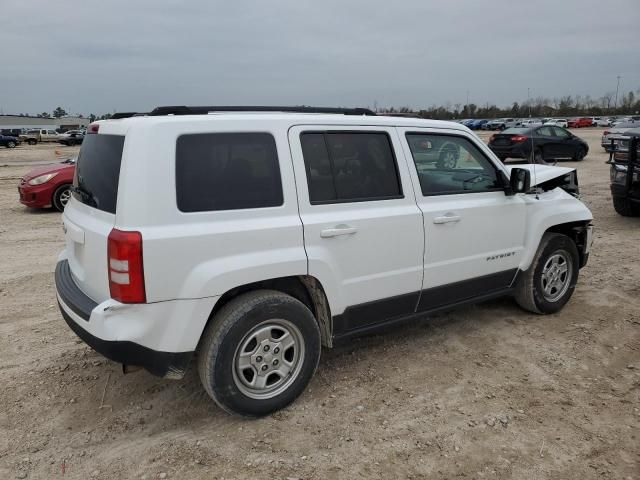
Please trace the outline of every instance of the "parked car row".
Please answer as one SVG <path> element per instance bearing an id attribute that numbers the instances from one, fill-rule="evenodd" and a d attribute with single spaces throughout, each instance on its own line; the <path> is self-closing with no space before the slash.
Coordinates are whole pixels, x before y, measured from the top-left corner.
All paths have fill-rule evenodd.
<path id="1" fill-rule="evenodd" d="M 81 144 L 84 138 L 85 130 L 70 130 L 63 133 L 59 133 L 55 130 L 51 129 L 32 129 L 20 134 L 19 138 L 24 142 L 30 145 L 34 145 L 38 143 L 47 142 L 57 142 L 68 146 Z"/>
<path id="2" fill-rule="evenodd" d="M 602 127 L 608 127 L 620 123 L 632 121 L 640 122 L 640 118 L 628 117 L 621 119 L 614 117 L 599 117 L 594 117 L 551 118 L 512 118 L 508 117 L 495 119 L 468 119 L 458 120 L 457 122 L 462 124 L 473 130 L 503 130 L 515 127 L 532 127 L 544 125 L 553 125 L 565 128 Z"/>

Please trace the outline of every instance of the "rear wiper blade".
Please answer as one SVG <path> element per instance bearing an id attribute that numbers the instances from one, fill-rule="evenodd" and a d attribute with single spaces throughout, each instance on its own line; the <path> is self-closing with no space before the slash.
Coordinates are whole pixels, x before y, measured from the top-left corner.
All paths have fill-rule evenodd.
<path id="1" fill-rule="evenodd" d="M 82 197 L 86 201 L 88 205 L 95 207 L 97 206 L 97 202 L 94 195 L 89 191 L 79 186 L 72 185 L 70 188 L 72 192 L 76 193 Z"/>

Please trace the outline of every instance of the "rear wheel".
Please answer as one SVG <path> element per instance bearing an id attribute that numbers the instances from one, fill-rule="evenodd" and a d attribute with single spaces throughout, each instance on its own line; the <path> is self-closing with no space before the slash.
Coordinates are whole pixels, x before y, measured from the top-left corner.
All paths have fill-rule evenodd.
<path id="1" fill-rule="evenodd" d="M 260 290 L 237 296 L 215 314 L 203 335 L 198 351 L 198 368 L 202 384 L 207 392 L 220 407 L 229 412 L 247 416 L 263 416 L 288 405 L 302 393 L 317 368 L 321 351 L 319 326 L 309 308 L 295 298 L 277 291 Z"/>
<path id="2" fill-rule="evenodd" d="M 630 201 L 629 199 L 622 197 L 617 197 L 613 196 L 613 203 L 615 211 L 622 216 L 633 217 L 640 216 L 640 205 Z"/>
<path id="3" fill-rule="evenodd" d="M 52 202 L 55 209 L 62 212 L 67 204 L 71 197 L 71 188 L 70 190 L 71 185 L 61 185 L 55 192 L 53 196 L 53 200 Z"/>
<path id="4" fill-rule="evenodd" d="M 531 162 L 544 165 L 548 165 L 553 164 L 545 160 L 542 149 L 538 148 L 532 153 L 531 158 Z"/>
<path id="5" fill-rule="evenodd" d="M 37 140 L 33 139 L 30 139 L 26 142 L 30 145 L 35 145 L 37 144 Z"/>
<path id="6" fill-rule="evenodd" d="M 586 151 L 584 147 L 579 147 L 576 152 L 574 156 L 574 160 L 578 161 L 582 161 L 586 156 Z"/>
<path id="7" fill-rule="evenodd" d="M 544 314 L 554 313 L 560 310 L 569 300 L 573 293 L 578 278 L 579 264 L 579 255 L 574 241 L 565 235 L 553 233 L 545 233 L 541 241 L 536 254 L 529 269 L 523 273 L 516 290 L 515 298 L 520 307 L 533 313 Z"/>
<path id="8" fill-rule="evenodd" d="M 16 143 L 14 141 L 10 141 L 6 144 L 7 148 L 14 148 L 16 147 Z"/>

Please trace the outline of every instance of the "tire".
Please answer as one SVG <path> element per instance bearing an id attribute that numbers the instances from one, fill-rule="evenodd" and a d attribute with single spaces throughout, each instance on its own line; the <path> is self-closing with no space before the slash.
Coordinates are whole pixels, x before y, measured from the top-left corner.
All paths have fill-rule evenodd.
<path id="1" fill-rule="evenodd" d="M 551 165 L 551 163 L 546 161 L 544 157 L 542 149 L 538 148 L 532 153 L 531 158 L 531 163 L 535 163 L 543 165 Z"/>
<path id="2" fill-rule="evenodd" d="M 453 149 L 449 148 L 442 151 L 437 162 L 437 167 L 440 169 L 452 169 L 456 167 L 458 160 L 458 153 Z"/>
<path id="3" fill-rule="evenodd" d="M 576 152 L 574 157 L 572 158 L 576 161 L 582 161 L 586 157 L 587 153 L 584 147 L 579 147 Z"/>
<path id="4" fill-rule="evenodd" d="M 289 295 L 274 290 L 258 290 L 238 296 L 225 305 L 214 315 L 202 336 L 198 351 L 198 368 L 201 381 L 210 397 L 227 412 L 252 417 L 263 416 L 289 405 L 303 392 L 317 368 L 321 351 L 320 331 L 314 316 L 307 306 Z M 290 338 L 291 346 L 282 346 L 280 338 Z M 258 374 L 261 369 L 266 369 L 266 374 Z M 255 386 L 256 381 L 264 384 Z M 283 334 L 274 336 L 278 332 Z"/>
<path id="5" fill-rule="evenodd" d="M 6 145 L 7 148 L 14 148 L 16 147 L 16 143 L 13 141 L 9 141 Z"/>
<path id="6" fill-rule="evenodd" d="M 35 145 L 37 144 L 37 140 L 33 139 L 30 139 L 26 142 L 30 145 Z"/>
<path id="7" fill-rule="evenodd" d="M 71 191 L 70 189 L 71 185 L 67 184 L 59 187 L 54 193 L 52 200 L 52 204 L 55 209 L 61 212 L 65 210 L 64 209 L 71 196 Z"/>
<path id="8" fill-rule="evenodd" d="M 615 210 L 619 215 L 627 217 L 633 217 L 640 216 L 640 204 L 636 204 L 628 199 L 623 197 L 619 197 L 613 196 L 613 205 Z"/>
<path id="9" fill-rule="evenodd" d="M 516 288 L 515 300 L 521 308 L 530 312 L 540 314 L 548 314 L 555 313 L 562 309 L 572 296 L 578 278 L 579 266 L 579 256 L 577 248 L 573 240 L 565 235 L 554 233 L 544 233 L 535 256 L 529 269 L 523 273 Z"/>

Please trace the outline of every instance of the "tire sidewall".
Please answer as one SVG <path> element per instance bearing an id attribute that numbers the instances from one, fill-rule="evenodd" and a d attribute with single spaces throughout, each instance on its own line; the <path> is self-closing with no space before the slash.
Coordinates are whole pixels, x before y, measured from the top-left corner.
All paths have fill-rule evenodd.
<path id="1" fill-rule="evenodd" d="M 313 315 L 306 306 L 294 299 L 289 302 L 280 302 L 276 299 L 271 299 L 248 311 L 243 313 L 222 333 L 220 342 L 216 352 L 213 352 L 209 371 L 213 372 L 213 389 L 216 401 L 227 410 L 247 416 L 262 416 L 282 408 L 294 401 L 304 390 L 316 370 L 320 355 L 321 345 L 319 328 Z M 276 318 L 286 319 L 298 327 L 305 342 L 303 364 L 298 376 L 284 392 L 270 399 L 258 400 L 246 396 L 237 387 L 233 376 L 234 358 L 237 347 L 248 332 L 257 325 L 267 320 Z"/>
<path id="2" fill-rule="evenodd" d="M 60 197 L 63 191 L 69 189 L 71 185 L 66 184 L 57 188 L 54 193 L 52 203 L 55 209 L 61 212 L 64 211 L 65 207 L 61 204 L 60 199 Z"/>
<path id="3" fill-rule="evenodd" d="M 533 297 L 536 307 L 543 313 L 555 313 L 563 308 L 565 304 L 569 301 L 577 284 L 579 268 L 579 257 L 577 249 L 573 241 L 569 238 L 563 235 L 553 235 L 546 244 L 537 259 L 534 269 L 533 276 Z M 549 257 L 562 249 L 569 254 L 572 264 L 572 276 L 569 287 L 563 296 L 555 302 L 549 302 L 544 298 L 542 284 L 542 272 Z"/>
<path id="4" fill-rule="evenodd" d="M 12 141 L 10 141 L 7 143 L 7 147 L 10 148 L 14 148 L 16 147 L 16 143 Z"/>

